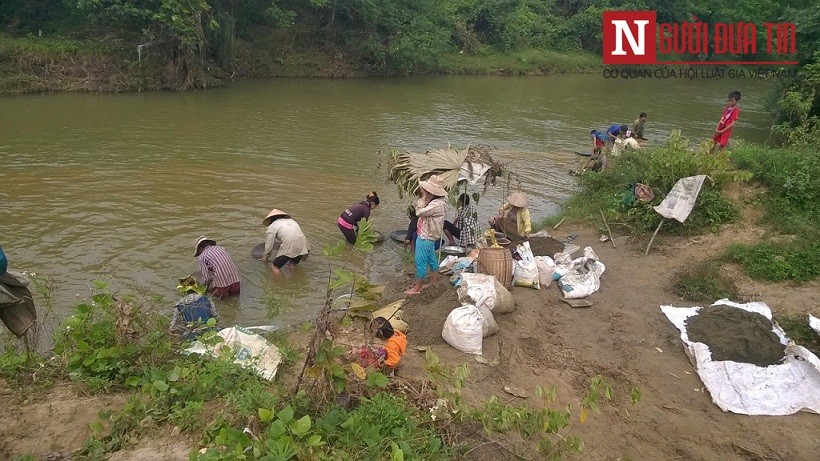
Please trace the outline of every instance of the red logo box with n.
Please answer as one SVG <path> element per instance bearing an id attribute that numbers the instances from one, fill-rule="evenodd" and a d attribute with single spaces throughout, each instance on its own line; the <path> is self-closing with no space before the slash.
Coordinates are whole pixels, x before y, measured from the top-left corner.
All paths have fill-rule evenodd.
<path id="1" fill-rule="evenodd" d="M 604 11 L 603 16 L 603 64 L 653 64 L 657 63 L 656 46 L 656 34 L 657 20 L 655 11 Z"/>

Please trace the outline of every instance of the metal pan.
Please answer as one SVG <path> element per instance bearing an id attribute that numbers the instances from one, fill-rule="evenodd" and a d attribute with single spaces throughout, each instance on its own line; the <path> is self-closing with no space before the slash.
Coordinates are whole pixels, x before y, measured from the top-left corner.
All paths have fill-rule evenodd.
<path id="1" fill-rule="evenodd" d="M 454 245 L 446 245 L 441 247 L 441 250 L 444 254 L 458 256 L 462 256 L 466 255 L 466 248 L 460 246 Z"/>
<path id="2" fill-rule="evenodd" d="M 407 235 L 407 234 L 406 230 L 397 230 L 395 231 L 394 231 L 389 234 L 391 239 L 395 241 L 403 243 Z"/>

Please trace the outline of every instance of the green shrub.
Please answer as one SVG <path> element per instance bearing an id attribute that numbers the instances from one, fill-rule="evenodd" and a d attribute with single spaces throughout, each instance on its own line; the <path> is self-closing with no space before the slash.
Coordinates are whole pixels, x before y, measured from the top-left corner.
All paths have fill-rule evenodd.
<path id="1" fill-rule="evenodd" d="M 115 299 L 104 284 L 98 283 L 96 292 L 89 301 L 76 305 L 74 314 L 65 319 L 62 327 L 55 335 L 54 353 L 64 359 L 66 371 L 74 378 L 84 381 L 93 389 L 107 389 L 114 385 L 122 385 L 131 376 L 139 373 L 144 366 L 167 358 L 173 348 L 167 331 L 168 318 L 145 311 L 131 298 Z"/>
<path id="2" fill-rule="evenodd" d="M 801 282 L 812 280 L 820 276 L 820 240 L 809 241 L 795 241 L 788 244 L 760 243 L 751 245 L 733 244 L 729 247 L 727 254 L 730 259 L 741 264 L 747 274 L 752 278 L 775 281 L 791 280 Z"/>
<path id="3" fill-rule="evenodd" d="M 636 151 L 627 151 L 621 155 L 610 159 L 608 170 L 598 173 L 586 171 L 579 179 L 581 191 L 571 197 L 562 208 L 564 214 L 571 217 L 594 220 L 599 219 L 599 210 L 605 211 L 612 222 L 623 224 L 638 232 L 648 232 L 653 230 L 663 218 L 651 207 L 658 205 L 679 179 L 699 174 L 708 175 L 711 179 L 704 183 L 694 208 L 686 222 L 682 224 L 669 219 L 661 231 L 668 233 L 691 231 L 697 232 L 706 229 L 716 230 L 719 225 L 732 222 L 739 217 L 739 210 L 720 190 L 726 182 L 749 178 L 751 174 L 734 170 L 726 152 L 710 155 L 704 145 L 690 151 L 689 143 L 676 130 L 663 146 Z M 629 184 L 642 183 L 651 187 L 655 194 L 654 200 L 650 203 L 637 202 L 629 208 L 622 203 Z"/>

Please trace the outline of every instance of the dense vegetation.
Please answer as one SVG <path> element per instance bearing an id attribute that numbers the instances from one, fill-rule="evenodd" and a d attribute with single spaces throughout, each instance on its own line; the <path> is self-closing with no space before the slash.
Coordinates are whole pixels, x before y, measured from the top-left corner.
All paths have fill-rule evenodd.
<path id="1" fill-rule="evenodd" d="M 33 79 L 60 74 L 60 61 L 84 62 L 84 71 L 99 81 L 78 89 L 117 91 L 144 88 L 185 88 L 205 86 L 230 75 L 316 75 L 335 76 L 440 73 L 512 73 L 575 72 L 596 67 L 601 49 L 601 17 L 603 10 L 657 10 L 659 21 L 685 21 L 693 15 L 705 22 L 797 20 L 800 50 L 816 39 L 817 12 L 809 0 L 744 2 L 716 1 L 671 2 L 667 0 L 216 0 L 6 0 L 0 14 L 0 25 L 6 33 L 0 48 L 0 76 L 7 80 L 0 91 L 39 91 L 50 87 Z M 784 107 L 784 116 L 799 117 L 794 107 Z M 43 39 L 18 43 L 13 39 L 22 37 Z M 127 77 L 109 77 L 105 74 L 122 74 Z M 52 66 L 49 72 L 42 72 L 42 66 Z M 69 41 L 73 46 L 62 46 L 61 41 Z M 72 89 L 53 84 L 58 89 Z"/>

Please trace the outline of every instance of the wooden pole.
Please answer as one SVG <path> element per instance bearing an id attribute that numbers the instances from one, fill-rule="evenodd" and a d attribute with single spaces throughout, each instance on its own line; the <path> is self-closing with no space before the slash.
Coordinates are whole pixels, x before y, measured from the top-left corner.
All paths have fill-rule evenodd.
<path id="1" fill-rule="evenodd" d="M 661 222 L 660 222 L 655 231 L 652 237 L 649 242 L 645 251 L 645 254 L 649 254 L 648 253 L 654 240 L 660 229 L 662 225 L 666 218 L 662 218 Z"/>
<path id="2" fill-rule="evenodd" d="M 613 238 L 611 231 L 611 230 L 603 213 L 601 209 L 599 209 L 599 211 L 602 217 L 604 223 L 608 232 L 609 237 L 613 247 L 614 248 L 616 249 L 616 245 Z"/>
<path id="3" fill-rule="evenodd" d="M 555 230 L 565 221 L 566 217 L 564 217 L 552 228 Z"/>

